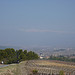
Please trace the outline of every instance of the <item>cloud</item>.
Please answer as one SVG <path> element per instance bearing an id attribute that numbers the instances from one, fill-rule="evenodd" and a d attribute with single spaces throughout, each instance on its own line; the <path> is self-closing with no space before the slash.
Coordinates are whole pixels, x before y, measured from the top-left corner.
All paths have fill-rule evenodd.
<path id="1" fill-rule="evenodd" d="M 27 32 L 50 32 L 61 33 L 65 33 L 65 31 L 61 31 L 51 30 L 46 30 L 34 29 L 20 29 L 20 31 Z"/>
<path id="2" fill-rule="evenodd" d="M 34 29 L 19 29 L 19 31 L 26 32 L 42 32 L 40 33 L 44 32 L 42 33 L 46 32 L 55 33 L 60 33 L 71 34 L 75 34 L 75 32 L 67 31 L 63 31 L 51 30 L 46 30 Z"/>

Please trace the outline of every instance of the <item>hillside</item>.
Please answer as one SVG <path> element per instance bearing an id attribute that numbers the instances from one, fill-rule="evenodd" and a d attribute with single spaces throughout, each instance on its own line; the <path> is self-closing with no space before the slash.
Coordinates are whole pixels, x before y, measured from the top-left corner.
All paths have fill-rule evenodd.
<path id="1" fill-rule="evenodd" d="M 58 74 L 59 75 L 59 72 L 62 71 L 66 74 L 75 75 L 75 63 L 71 63 L 67 62 L 69 63 L 65 62 L 67 63 L 63 62 L 56 61 L 42 60 L 31 60 L 27 61 L 23 61 L 18 64 L 9 65 L 9 66 L 4 68 L 0 68 L 0 75 L 2 74 L 3 75 L 7 75 L 4 73 L 10 73 L 10 75 L 31 75 L 32 74 L 33 75 L 33 70 L 37 70 L 37 75 L 41 75 L 46 74 L 44 75 L 52 74 L 57 75 Z"/>

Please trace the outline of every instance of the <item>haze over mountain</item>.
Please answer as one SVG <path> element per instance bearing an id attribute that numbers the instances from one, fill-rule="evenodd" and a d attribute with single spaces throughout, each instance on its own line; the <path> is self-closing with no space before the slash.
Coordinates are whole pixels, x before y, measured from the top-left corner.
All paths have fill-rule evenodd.
<path id="1" fill-rule="evenodd" d="M 75 9 L 74 11 L 75 7 L 75 1 L 73 0 L 36 0 L 38 1 L 34 0 L 28 0 L 30 1 L 22 0 L 23 1 L 19 0 L 11 0 L 13 1 L 7 0 L 0 0 L 0 45 L 3 46 L 14 46 L 29 47 L 46 46 L 54 48 L 69 48 L 67 47 L 71 48 L 75 48 Z"/>

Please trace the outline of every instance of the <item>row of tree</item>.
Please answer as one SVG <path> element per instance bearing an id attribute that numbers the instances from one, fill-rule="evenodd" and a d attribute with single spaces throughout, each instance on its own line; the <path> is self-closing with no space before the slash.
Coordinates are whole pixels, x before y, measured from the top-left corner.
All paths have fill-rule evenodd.
<path id="1" fill-rule="evenodd" d="M 64 61 L 75 62 L 75 58 L 70 58 L 63 56 L 50 56 L 50 58 L 48 59 L 53 60 L 57 60 Z"/>
<path id="2" fill-rule="evenodd" d="M 4 49 L 0 49 L 0 62 L 3 61 L 4 61 L 5 64 L 8 64 L 20 62 L 26 60 L 32 60 L 40 58 L 39 57 L 36 53 L 31 51 L 27 52 L 27 50 L 21 50 L 23 49 L 16 50 L 12 48 L 5 48 L 7 49 L 2 50 Z"/>

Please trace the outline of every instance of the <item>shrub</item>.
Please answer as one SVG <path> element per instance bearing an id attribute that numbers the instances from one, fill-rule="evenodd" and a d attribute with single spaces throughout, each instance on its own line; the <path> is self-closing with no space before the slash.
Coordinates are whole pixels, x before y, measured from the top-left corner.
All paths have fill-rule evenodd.
<path id="1" fill-rule="evenodd" d="M 64 75 L 64 71 L 61 70 L 59 73 L 59 75 Z"/>
<path id="2" fill-rule="evenodd" d="M 34 74 L 37 74 L 38 72 L 39 71 L 35 69 L 31 72 Z"/>

